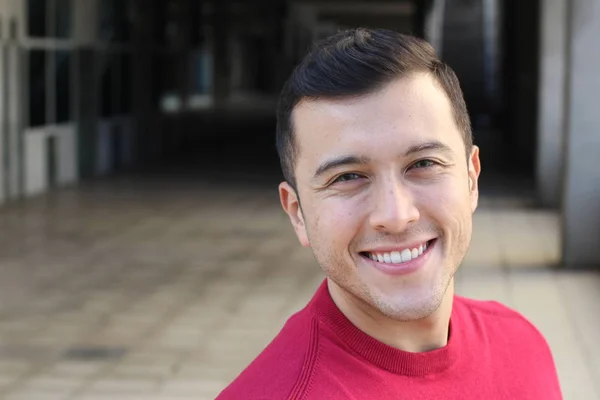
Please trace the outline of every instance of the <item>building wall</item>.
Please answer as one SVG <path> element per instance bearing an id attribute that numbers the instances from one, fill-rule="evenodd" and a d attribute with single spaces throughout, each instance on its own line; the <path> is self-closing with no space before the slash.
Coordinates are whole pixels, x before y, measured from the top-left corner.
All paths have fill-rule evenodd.
<path id="1" fill-rule="evenodd" d="M 0 103 L 0 149 L 0 202 L 9 200 L 18 197 L 22 189 L 22 167 L 21 163 L 22 155 L 22 102 L 23 98 L 22 85 L 24 71 L 23 66 L 22 54 L 19 44 L 22 28 L 23 13 L 18 1 L 2 0 L 0 4 L 0 21 L 2 21 L 0 33 L 0 68 L 2 72 L 0 76 L 0 92 L 2 99 Z"/>
<path id="2" fill-rule="evenodd" d="M 539 60 L 540 82 L 538 89 L 538 136 L 536 156 L 536 177 L 539 199 L 542 206 L 558 209 L 561 205 L 562 181 L 564 166 L 564 152 L 566 121 L 567 55 L 567 39 L 568 0 L 542 0 L 540 14 L 540 55 Z"/>
<path id="3" fill-rule="evenodd" d="M 567 54 L 567 70 L 566 111 L 567 119 L 565 135 L 564 179 L 562 201 L 562 239 L 563 259 L 565 266 L 573 268 L 582 267 L 600 268 L 600 174 L 595 160 L 600 152 L 600 114 L 598 106 L 597 97 L 600 92 L 600 80 L 597 75 L 600 69 L 600 4 L 595 0 L 574 0 L 569 2 L 567 40 L 569 44 Z"/>
<path id="4" fill-rule="evenodd" d="M 206 3 L 189 0 L 149 1 L 125 0 L 0 0 L 0 135 L 0 202 L 38 195 L 54 188 L 75 184 L 81 179 L 109 174 L 133 166 L 136 162 L 149 161 L 160 155 L 162 140 L 160 136 L 161 119 L 169 113 L 196 110 L 210 105 L 212 74 L 211 49 L 206 38 L 210 36 L 203 15 Z"/>

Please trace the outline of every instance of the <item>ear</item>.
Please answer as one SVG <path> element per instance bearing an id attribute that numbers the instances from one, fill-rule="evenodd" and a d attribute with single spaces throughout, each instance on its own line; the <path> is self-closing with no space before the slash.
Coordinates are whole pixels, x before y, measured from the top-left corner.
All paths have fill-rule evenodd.
<path id="1" fill-rule="evenodd" d="M 481 169 L 480 161 L 479 156 L 479 149 L 477 146 L 473 146 L 469 160 L 468 166 L 469 184 L 469 188 L 471 200 L 472 213 L 476 210 L 478 205 L 479 192 L 478 187 L 478 179 L 480 175 Z"/>
<path id="2" fill-rule="evenodd" d="M 300 243 L 304 246 L 309 247 L 310 245 L 304 218 L 297 193 L 286 181 L 279 184 L 279 194 L 282 207 L 289 217 Z"/>

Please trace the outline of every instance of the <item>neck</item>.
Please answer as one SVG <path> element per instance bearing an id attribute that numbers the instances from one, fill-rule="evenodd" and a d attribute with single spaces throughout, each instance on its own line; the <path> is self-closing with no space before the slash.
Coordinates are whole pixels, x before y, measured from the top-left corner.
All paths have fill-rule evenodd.
<path id="1" fill-rule="evenodd" d="M 451 281 L 437 310 L 423 318 L 410 321 L 399 321 L 386 316 L 371 306 L 340 287 L 328 278 L 329 291 L 334 302 L 345 316 L 359 329 L 368 335 L 381 342 L 397 349 L 409 352 L 424 352 L 444 347 L 448 344 L 449 327 L 454 291 L 454 280 Z"/>

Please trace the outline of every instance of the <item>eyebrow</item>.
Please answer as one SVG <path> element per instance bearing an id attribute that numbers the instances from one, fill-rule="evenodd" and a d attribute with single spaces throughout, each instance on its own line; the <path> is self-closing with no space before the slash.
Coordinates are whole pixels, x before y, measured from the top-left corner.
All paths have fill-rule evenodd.
<path id="1" fill-rule="evenodd" d="M 439 141 L 433 141 L 424 143 L 412 146 L 406 151 L 405 156 L 411 155 L 425 151 L 436 150 L 445 153 L 449 155 L 453 155 L 454 153 L 452 149 L 447 145 Z"/>
<path id="2" fill-rule="evenodd" d="M 363 165 L 369 163 L 370 161 L 369 157 L 349 156 L 340 156 L 328 160 L 321 164 L 318 168 L 314 175 L 314 178 L 317 178 L 322 175 L 326 172 L 330 170 L 338 168 L 342 166 L 353 165 Z"/>
<path id="3" fill-rule="evenodd" d="M 351 165 L 364 165 L 370 163 L 370 158 L 365 156 L 347 155 L 349 156 L 343 156 L 335 157 L 324 162 L 319 166 L 314 175 L 314 179 L 315 179 L 322 175 L 327 171 L 341 167 Z M 432 141 L 412 146 L 405 152 L 404 157 L 427 151 L 435 150 L 452 155 L 453 153 L 452 149 L 448 146 L 438 141 Z"/>

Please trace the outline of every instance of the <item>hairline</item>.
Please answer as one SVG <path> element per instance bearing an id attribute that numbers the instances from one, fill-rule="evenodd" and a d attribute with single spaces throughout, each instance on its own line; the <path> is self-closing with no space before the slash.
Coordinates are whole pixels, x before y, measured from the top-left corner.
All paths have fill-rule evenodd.
<path id="1" fill-rule="evenodd" d="M 295 113 L 298 107 L 304 103 L 320 101 L 320 100 L 329 101 L 356 99 L 360 99 L 379 92 L 383 90 L 395 81 L 410 79 L 421 74 L 428 75 L 433 78 L 433 82 L 444 95 L 449 103 L 454 123 L 461 136 L 465 149 L 467 160 L 469 157 L 473 144 L 471 140 L 471 149 L 467 149 L 468 144 L 466 138 L 468 135 L 472 135 L 472 132 L 465 132 L 465 129 L 460 127 L 457 120 L 458 118 L 453 101 L 440 79 L 434 72 L 425 68 L 410 71 L 405 74 L 399 74 L 392 78 L 383 80 L 367 90 L 355 93 L 349 94 L 329 96 L 303 96 L 299 97 L 297 102 L 291 107 L 289 114 L 289 145 L 291 150 L 292 160 L 291 166 L 292 168 L 292 178 L 293 182 L 288 182 L 297 192 L 296 172 L 296 164 L 300 150 L 296 139 L 295 120 Z"/>

